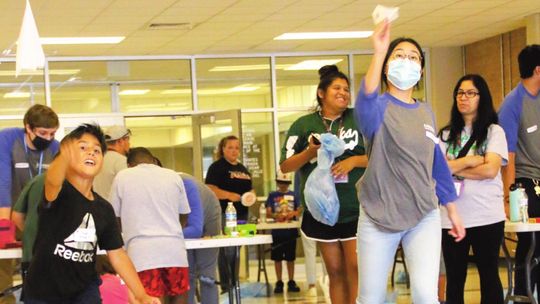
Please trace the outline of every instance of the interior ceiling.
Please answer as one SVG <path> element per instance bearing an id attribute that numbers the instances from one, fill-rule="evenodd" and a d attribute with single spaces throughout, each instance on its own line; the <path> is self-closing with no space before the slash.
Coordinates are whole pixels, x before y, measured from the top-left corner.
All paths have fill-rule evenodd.
<path id="1" fill-rule="evenodd" d="M 286 32 L 371 30 L 373 26 L 371 13 L 377 4 L 400 7 L 400 18 L 392 24 L 392 36 L 410 36 L 417 39 L 424 47 L 459 46 L 525 26 L 524 16 L 540 12 L 540 0 L 397 0 L 393 1 L 347 0 L 144 0 L 30 0 L 40 35 L 44 37 L 81 36 L 126 36 L 125 41 L 115 45 L 98 45 L 44 46 L 47 56 L 115 56 L 119 55 L 208 54 L 287 52 L 359 50 L 371 48 L 370 39 L 361 39 L 274 41 L 274 37 Z M 0 0 L 1 49 L 13 48 L 19 32 L 25 5 L 24 0 Z M 148 29 L 151 23 L 189 23 L 192 29 Z"/>

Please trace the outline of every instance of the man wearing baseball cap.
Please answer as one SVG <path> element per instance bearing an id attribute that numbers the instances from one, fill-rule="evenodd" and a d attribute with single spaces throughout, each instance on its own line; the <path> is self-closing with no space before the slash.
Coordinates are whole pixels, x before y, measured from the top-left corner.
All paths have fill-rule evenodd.
<path id="1" fill-rule="evenodd" d="M 94 191 L 96 192 L 105 199 L 109 201 L 111 188 L 114 178 L 119 171 L 127 168 L 127 154 L 130 148 L 130 140 L 131 131 L 123 126 L 115 125 L 106 129 L 105 134 L 105 138 L 107 145 L 107 151 L 104 157 L 102 170 L 100 172 L 94 179 L 93 186 Z"/>

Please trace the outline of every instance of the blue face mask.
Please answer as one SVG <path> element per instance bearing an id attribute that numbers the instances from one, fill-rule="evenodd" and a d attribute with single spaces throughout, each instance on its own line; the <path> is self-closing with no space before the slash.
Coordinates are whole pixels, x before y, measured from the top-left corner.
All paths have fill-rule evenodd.
<path id="1" fill-rule="evenodd" d="M 421 67 L 419 64 L 412 61 L 408 59 L 396 59 L 389 62 L 388 66 L 387 79 L 396 87 L 401 90 L 407 90 L 413 87 L 420 80 L 421 74 Z"/>

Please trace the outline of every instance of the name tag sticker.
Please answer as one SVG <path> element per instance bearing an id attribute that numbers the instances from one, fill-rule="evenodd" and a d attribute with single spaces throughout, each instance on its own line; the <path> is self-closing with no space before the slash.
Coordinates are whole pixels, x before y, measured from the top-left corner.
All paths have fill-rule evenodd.
<path id="1" fill-rule="evenodd" d="M 25 162 L 26 163 L 15 163 L 15 168 L 29 168 L 29 164 Z"/>
<path id="2" fill-rule="evenodd" d="M 435 144 L 439 144 L 439 138 L 432 133 L 433 132 L 427 131 L 426 132 L 426 137 L 427 137 L 432 140 Z"/>
<path id="3" fill-rule="evenodd" d="M 348 174 L 342 174 L 344 175 L 334 176 L 334 182 L 337 183 L 348 183 Z"/>
<path id="4" fill-rule="evenodd" d="M 528 128 L 527 129 L 527 133 L 531 133 L 537 131 L 538 128 L 537 125 L 533 125 L 535 126 L 532 126 Z"/>
<path id="5" fill-rule="evenodd" d="M 290 195 L 284 195 L 284 199 L 288 201 L 294 201 L 294 196 Z"/>

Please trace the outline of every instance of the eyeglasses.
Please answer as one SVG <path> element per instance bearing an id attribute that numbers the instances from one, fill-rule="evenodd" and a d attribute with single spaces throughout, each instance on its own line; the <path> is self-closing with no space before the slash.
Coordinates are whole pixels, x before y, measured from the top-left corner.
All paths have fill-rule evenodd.
<path id="1" fill-rule="evenodd" d="M 413 62 L 420 64 L 421 60 L 421 56 L 418 56 L 420 55 L 414 53 L 410 54 L 406 54 L 403 50 L 396 50 L 392 56 L 392 59 L 408 59 Z"/>
<path id="2" fill-rule="evenodd" d="M 458 91 L 456 95 L 457 98 L 461 98 L 465 95 L 468 98 L 473 98 L 480 94 L 481 93 L 474 91 L 470 90 L 468 91 Z"/>

